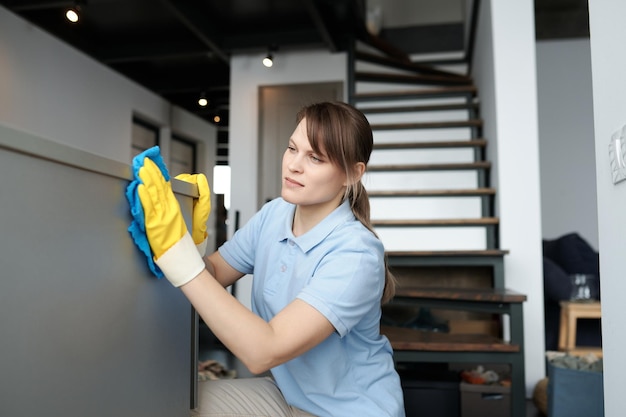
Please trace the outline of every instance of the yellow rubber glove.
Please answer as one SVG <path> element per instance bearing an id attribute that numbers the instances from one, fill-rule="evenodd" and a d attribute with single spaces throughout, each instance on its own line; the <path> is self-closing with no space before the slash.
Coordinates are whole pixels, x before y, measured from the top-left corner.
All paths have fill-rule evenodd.
<path id="1" fill-rule="evenodd" d="M 174 286 L 178 287 L 188 282 L 200 273 L 205 267 L 204 262 L 198 253 L 192 238 L 187 229 L 177 200 L 173 193 L 170 182 L 166 181 L 157 165 L 147 157 L 139 170 L 138 175 L 142 183 L 136 188 L 144 211 L 146 234 L 156 263 L 168 279 Z"/>
<path id="2" fill-rule="evenodd" d="M 207 242 L 207 223 L 211 208 L 210 188 L 206 177 L 203 173 L 195 174 L 188 174 L 184 173 L 176 176 L 176 179 L 197 185 L 199 196 L 193 203 L 192 228 L 191 234 L 195 244 L 200 254 L 204 256 L 206 252 Z"/>

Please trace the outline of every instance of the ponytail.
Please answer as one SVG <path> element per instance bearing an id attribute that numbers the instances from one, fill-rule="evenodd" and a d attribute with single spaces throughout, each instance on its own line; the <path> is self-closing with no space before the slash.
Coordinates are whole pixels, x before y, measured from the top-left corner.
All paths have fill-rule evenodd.
<path id="1" fill-rule="evenodd" d="M 355 217 L 369 230 L 378 238 L 378 236 L 371 225 L 370 216 L 370 209 L 369 198 L 366 190 L 361 181 L 357 181 L 353 186 L 349 187 L 346 191 L 347 196 L 350 200 L 351 209 Z M 385 252 L 384 257 L 385 281 L 381 303 L 384 304 L 390 301 L 395 296 L 396 283 L 396 279 L 389 269 L 388 266 L 387 254 Z"/>

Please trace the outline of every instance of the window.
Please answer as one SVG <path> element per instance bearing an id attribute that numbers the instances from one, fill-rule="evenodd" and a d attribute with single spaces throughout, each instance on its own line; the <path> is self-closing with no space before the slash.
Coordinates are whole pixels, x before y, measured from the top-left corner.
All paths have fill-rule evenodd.
<path id="1" fill-rule="evenodd" d="M 173 134 L 170 149 L 170 160 L 169 167 L 170 175 L 173 177 L 181 173 L 196 173 L 196 143 Z"/>
<path id="2" fill-rule="evenodd" d="M 158 127 L 150 124 L 140 119 L 134 117 L 132 127 L 132 136 L 131 141 L 132 153 L 131 157 L 135 156 L 147 149 L 148 149 L 159 144 L 159 131 Z"/>

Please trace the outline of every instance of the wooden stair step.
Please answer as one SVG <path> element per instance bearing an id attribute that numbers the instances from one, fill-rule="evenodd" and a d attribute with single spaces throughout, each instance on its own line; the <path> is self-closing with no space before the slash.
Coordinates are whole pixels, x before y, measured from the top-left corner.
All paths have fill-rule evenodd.
<path id="1" fill-rule="evenodd" d="M 470 301 L 496 303 L 521 303 L 527 300 L 526 295 L 506 288 L 469 288 L 426 287 L 416 286 L 403 286 L 396 289 L 396 297 L 403 298 L 401 297 L 410 298 L 463 301 Z"/>
<path id="2" fill-rule="evenodd" d="M 372 191 L 368 191 L 368 195 L 370 198 L 383 197 L 474 197 L 493 196 L 497 192 L 492 188 L 477 188 L 475 189 L 442 189 L 420 190 L 392 190 Z"/>
<path id="3" fill-rule="evenodd" d="M 381 326 L 381 333 L 387 337 L 391 343 L 392 348 L 397 351 L 424 351 L 447 352 L 520 352 L 519 345 L 507 343 L 496 337 L 488 335 L 476 334 L 455 334 L 436 332 L 428 332 L 407 328 L 388 326 Z"/>
<path id="4" fill-rule="evenodd" d="M 404 74 L 382 73 L 359 71 L 355 73 L 355 80 L 362 82 L 375 82 L 405 84 L 434 85 L 467 85 L 472 83 L 465 79 L 459 78 L 455 78 L 437 75 L 424 74 Z"/>
<path id="5" fill-rule="evenodd" d="M 504 257 L 503 256 L 508 254 L 509 250 L 497 249 L 487 249 L 483 250 L 453 250 L 431 251 L 387 251 L 386 253 L 390 261 L 395 258 L 472 258 Z"/>
<path id="6" fill-rule="evenodd" d="M 374 124 L 371 125 L 371 129 L 375 131 L 378 130 L 398 130 L 421 129 L 457 128 L 465 128 L 482 127 L 482 120 L 478 119 L 469 119 L 471 120 L 450 121 L 428 122 L 402 123 L 396 123 Z"/>
<path id="7" fill-rule="evenodd" d="M 493 274 L 494 284 L 495 288 L 500 288 L 504 287 L 504 278 L 503 273 L 504 257 L 509 251 L 496 248 L 486 248 L 488 249 L 456 250 L 446 250 L 424 251 L 407 250 L 387 251 L 386 254 L 388 260 L 388 264 L 391 268 L 402 267 L 409 267 L 411 268 L 424 266 L 429 267 L 464 267 L 462 268 L 481 266 L 494 268 Z"/>
<path id="8" fill-rule="evenodd" d="M 415 99 L 441 98 L 458 97 L 474 97 L 477 92 L 476 86 L 451 86 L 449 87 L 444 87 L 424 89 L 387 92 L 356 93 L 353 98 L 358 102 L 390 100 Z"/>
<path id="9" fill-rule="evenodd" d="M 445 171 L 468 170 L 482 170 L 491 168 L 491 163 L 487 161 L 477 161 L 479 162 L 463 163 L 453 163 L 431 164 L 412 164 L 408 165 L 404 164 L 396 164 L 374 165 L 369 167 L 368 171 L 372 172 L 391 171 L 397 172 L 398 171 Z"/>
<path id="10" fill-rule="evenodd" d="M 371 222 L 374 227 L 439 227 L 443 226 L 458 227 L 487 226 L 497 225 L 499 222 L 499 218 L 495 217 L 484 217 L 482 218 L 460 219 L 401 219 L 379 220 L 372 220 Z"/>
<path id="11" fill-rule="evenodd" d="M 391 59 L 409 64 L 411 60 L 408 54 L 377 35 L 374 35 L 367 30 L 364 22 L 360 22 L 361 27 L 357 34 L 357 39 L 370 47 L 374 48 L 383 53 L 383 54 Z M 352 61 L 356 61 L 353 58 Z"/>
<path id="12" fill-rule="evenodd" d="M 439 69 L 433 66 L 416 63 L 388 56 L 379 55 L 363 51 L 355 51 L 355 56 L 356 60 L 378 64 L 383 66 L 425 74 L 433 74 L 447 77 L 453 79 L 459 79 L 467 82 L 471 82 L 471 78 L 465 75 L 455 73 Z"/>
<path id="13" fill-rule="evenodd" d="M 380 114 L 395 113 L 418 112 L 450 111 L 455 110 L 463 110 L 470 109 L 474 110 L 478 108 L 478 103 L 474 102 L 468 103 L 441 104 L 437 105 L 418 105 L 410 106 L 376 107 L 362 107 L 358 109 L 365 114 Z"/>
<path id="14" fill-rule="evenodd" d="M 487 146 L 487 141 L 484 139 L 470 139 L 468 140 L 431 141 L 419 142 L 404 142 L 382 143 L 375 143 L 373 147 L 374 150 L 412 149 L 417 149 L 450 148 L 483 148 Z"/>

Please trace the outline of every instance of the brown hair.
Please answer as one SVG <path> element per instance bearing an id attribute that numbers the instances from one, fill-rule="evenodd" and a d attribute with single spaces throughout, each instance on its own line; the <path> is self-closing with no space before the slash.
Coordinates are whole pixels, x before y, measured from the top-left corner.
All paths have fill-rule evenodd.
<path id="1" fill-rule="evenodd" d="M 370 124 L 362 112 L 347 103 L 337 102 L 323 102 L 309 105 L 301 109 L 297 116 L 297 123 L 306 118 L 307 135 L 313 151 L 327 155 L 330 161 L 344 170 L 349 184 L 346 189 L 344 200 L 349 199 L 352 211 L 356 218 L 368 229 L 377 236 L 371 224 L 369 198 L 361 180 L 355 181 L 354 166 L 361 161 L 367 166 L 373 147 L 373 136 Z M 386 254 L 384 258 L 385 274 L 385 284 L 381 303 L 389 302 L 394 296 L 396 282 L 387 265 L 387 259 Z"/>

